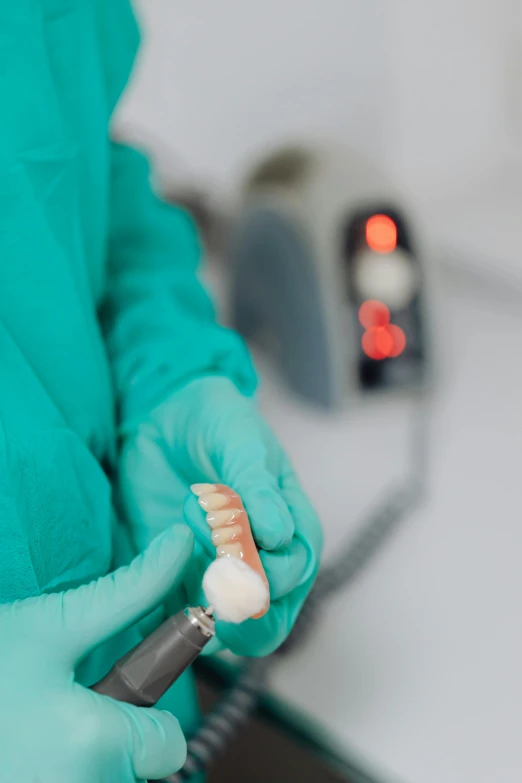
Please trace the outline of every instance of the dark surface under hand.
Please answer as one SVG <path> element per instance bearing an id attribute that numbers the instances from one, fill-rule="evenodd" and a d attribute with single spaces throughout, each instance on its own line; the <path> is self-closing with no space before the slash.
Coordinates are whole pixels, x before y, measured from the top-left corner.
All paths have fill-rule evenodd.
<path id="1" fill-rule="evenodd" d="M 316 753 L 307 748 L 305 743 L 295 738 L 273 723 L 255 714 L 238 732 L 221 756 L 215 761 L 207 778 L 208 783 L 269 783 L 328 783 L 356 783 L 355 778 L 344 777 L 324 765 Z M 198 682 L 198 693 L 201 707 L 204 713 L 211 708 L 219 694 L 218 687 L 199 677 Z"/>

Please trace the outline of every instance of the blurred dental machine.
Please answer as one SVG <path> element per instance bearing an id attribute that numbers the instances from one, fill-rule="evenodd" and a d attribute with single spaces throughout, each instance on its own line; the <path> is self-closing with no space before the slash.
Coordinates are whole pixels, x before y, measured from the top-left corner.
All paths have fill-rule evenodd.
<path id="1" fill-rule="evenodd" d="M 338 407 L 352 394 L 373 390 L 422 388 L 426 384 L 428 366 L 427 289 L 423 233 L 410 205 L 381 168 L 352 149 L 336 143 L 290 145 L 273 150 L 252 166 L 244 181 L 229 252 L 232 270 L 231 316 L 234 327 L 248 339 L 263 346 L 277 364 L 288 386 L 304 399 L 330 410 Z"/>

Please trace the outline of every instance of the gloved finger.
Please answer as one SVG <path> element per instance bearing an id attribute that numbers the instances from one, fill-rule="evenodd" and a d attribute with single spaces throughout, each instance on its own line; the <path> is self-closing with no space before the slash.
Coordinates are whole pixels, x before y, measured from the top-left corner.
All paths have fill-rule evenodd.
<path id="1" fill-rule="evenodd" d="M 186 741 L 177 719 L 170 713 L 156 709 L 135 707 L 125 704 L 120 704 L 130 732 L 131 744 L 130 750 L 134 774 L 138 780 L 158 780 L 172 774 L 180 769 L 186 761 L 187 747 Z"/>
<path id="2" fill-rule="evenodd" d="M 304 583 L 313 573 L 315 566 L 315 558 L 308 548 L 298 537 L 294 537 L 289 547 L 273 552 L 260 551 L 260 558 L 267 577 L 270 589 L 270 602 L 275 602 L 290 593 L 297 587 Z"/>
<path id="3" fill-rule="evenodd" d="M 261 657 L 271 654 L 278 648 L 287 637 L 290 632 L 309 591 L 312 580 L 308 581 L 283 598 L 271 604 L 269 611 L 262 618 L 235 625 L 218 621 L 216 625 L 216 634 L 222 643 L 235 655 L 248 657 L 252 656 Z"/>
<path id="4" fill-rule="evenodd" d="M 273 550 L 289 545 L 294 533 L 294 522 L 280 491 L 278 480 L 278 467 L 281 449 L 275 438 L 264 423 L 260 423 L 256 426 L 251 426 L 251 415 L 246 419 L 240 435 L 221 445 L 222 481 L 240 495 L 250 520 L 255 541 L 262 549 Z"/>
<path id="5" fill-rule="evenodd" d="M 248 620 L 240 624 L 226 623 L 218 620 L 216 624 L 216 635 L 225 647 L 237 656 L 247 656 L 262 657 L 271 653 L 280 646 L 286 636 L 286 630 L 289 625 L 289 604 L 286 598 L 271 604 L 268 614 L 257 620 Z"/>
<path id="6" fill-rule="evenodd" d="M 276 481 L 267 473 L 259 473 L 254 482 L 250 482 L 243 478 L 236 482 L 234 489 L 241 497 L 251 524 L 254 539 L 259 548 L 266 550 L 277 550 L 289 545 L 291 541 L 295 530 L 294 521 L 287 505 L 281 493 L 276 487 Z"/>
<path id="7" fill-rule="evenodd" d="M 180 583 L 193 549 L 193 536 L 187 525 L 176 525 L 155 539 L 150 546 L 129 565 L 91 583 L 65 593 L 46 596 L 46 610 L 50 622 L 49 627 L 55 629 L 55 634 L 49 633 L 58 651 L 62 649 L 65 655 L 73 664 L 99 644 L 148 614 Z M 62 637 L 57 643 L 56 634 Z"/>

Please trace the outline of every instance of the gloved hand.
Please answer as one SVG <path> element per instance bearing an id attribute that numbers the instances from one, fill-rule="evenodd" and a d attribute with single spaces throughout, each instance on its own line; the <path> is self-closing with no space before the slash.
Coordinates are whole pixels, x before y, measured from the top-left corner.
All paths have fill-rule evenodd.
<path id="1" fill-rule="evenodd" d="M 205 516 L 190 492 L 191 483 L 220 482 L 229 485 L 240 494 L 250 518 L 253 532 L 268 579 L 271 593 L 271 609 L 262 619 L 248 621 L 238 626 L 222 623 L 217 623 L 217 636 L 222 643 L 238 655 L 265 655 L 276 649 L 287 636 L 316 576 L 322 545 L 322 533 L 318 519 L 302 489 L 278 441 L 258 412 L 253 400 L 242 395 L 228 379 L 221 377 L 203 377 L 176 391 L 132 431 L 128 432 L 122 448 L 119 476 L 120 501 L 130 525 L 135 543 L 141 550 L 160 531 L 183 515 L 195 534 L 198 543 L 185 579 L 191 602 L 202 601 L 201 584 L 203 572 L 215 554 Z"/>
<path id="2" fill-rule="evenodd" d="M 78 589 L 0 606 L 0 779 L 27 783 L 134 783 L 147 779 L 159 779 L 176 771 L 183 765 L 186 754 L 186 743 L 176 718 L 158 710 L 136 708 L 99 695 L 74 681 L 75 667 L 84 656 L 98 645 L 131 624 L 160 602 L 180 579 L 192 550 L 193 536 L 185 525 L 169 529 L 129 566 Z"/>

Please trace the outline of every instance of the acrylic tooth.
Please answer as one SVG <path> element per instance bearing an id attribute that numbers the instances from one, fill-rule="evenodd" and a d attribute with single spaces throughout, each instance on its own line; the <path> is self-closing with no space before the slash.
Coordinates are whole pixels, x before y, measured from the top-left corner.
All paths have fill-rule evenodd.
<path id="1" fill-rule="evenodd" d="M 209 525 L 212 529 L 228 524 L 234 521 L 240 513 L 238 509 L 221 509 L 208 514 L 206 518 Z"/>
<path id="2" fill-rule="evenodd" d="M 194 495 L 198 496 L 198 497 L 202 495 L 207 494 L 215 493 L 217 489 L 216 485 L 208 483 L 197 483 L 190 486 L 190 488 Z"/>
<path id="3" fill-rule="evenodd" d="M 216 550 L 217 557 L 223 557 L 227 556 L 232 557 L 241 558 L 243 553 L 242 551 L 242 547 L 240 543 L 230 543 L 218 546 Z"/>
<path id="4" fill-rule="evenodd" d="M 220 509 L 224 507 L 230 500 L 224 495 L 219 493 L 211 493 L 209 494 L 204 494 L 198 498 L 198 502 L 203 509 L 207 511 L 212 511 Z"/>
<path id="5" fill-rule="evenodd" d="M 233 525 L 229 526 L 215 529 L 212 533 L 212 540 L 213 544 L 217 547 L 218 545 L 225 544 L 230 541 L 231 541 L 239 536 L 242 530 L 240 525 Z"/>

